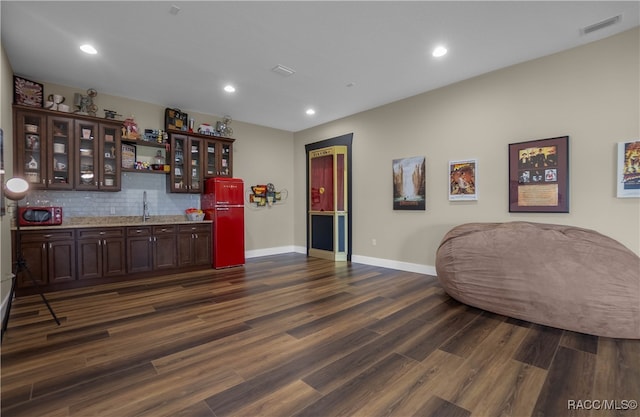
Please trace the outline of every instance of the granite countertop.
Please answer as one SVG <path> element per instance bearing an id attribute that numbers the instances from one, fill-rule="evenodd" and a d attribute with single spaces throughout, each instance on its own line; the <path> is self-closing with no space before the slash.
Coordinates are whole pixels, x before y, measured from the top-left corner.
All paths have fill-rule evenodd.
<path id="1" fill-rule="evenodd" d="M 90 216 L 84 217 L 75 217 L 63 219 L 63 225 L 47 226 L 20 226 L 21 230 L 61 229 L 72 228 L 101 227 L 143 226 L 150 226 L 166 224 L 210 224 L 213 220 L 192 221 L 188 220 L 185 215 L 163 215 L 161 216 L 152 216 L 143 223 L 142 216 L 108 216 L 94 217 Z"/>

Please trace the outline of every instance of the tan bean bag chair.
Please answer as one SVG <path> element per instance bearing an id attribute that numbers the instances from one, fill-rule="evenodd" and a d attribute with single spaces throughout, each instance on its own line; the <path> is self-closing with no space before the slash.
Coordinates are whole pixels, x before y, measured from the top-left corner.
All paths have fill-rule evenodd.
<path id="1" fill-rule="evenodd" d="M 503 315 L 558 328 L 605 337 L 640 339 L 640 257 L 618 242 L 591 230 L 568 226 L 525 222 L 505 223 L 473 223 L 456 226 L 445 235 L 437 252 L 436 267 L 438 278 L 445 291 L 460 302 Z"/>

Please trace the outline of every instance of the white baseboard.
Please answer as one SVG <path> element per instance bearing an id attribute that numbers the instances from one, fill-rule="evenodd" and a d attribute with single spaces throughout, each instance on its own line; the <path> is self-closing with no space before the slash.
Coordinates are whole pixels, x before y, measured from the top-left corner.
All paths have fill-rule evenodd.
<path id="1" fill-rule="evenodd" d="M 436 276 L 436 270 L 434 266 L 410 263 L 379 258 L 357 255 L 352 255 L 352 262 L 368 265 L 375 266 L 404 271 Z M 298 246 L 284 246 L 278 247 L 246 251 L 245 256 L 246 258 L 250 258 L 288 253 L 292 252 L 306 254 L 306 247 Z"/>
<path id="2" fill-rule="evenodd" d="M 245 258 L 251 258 L 281 254 L 293 252 L 297 252 L 294 246 L 284 246 L 280 247 L 276 247 L 260 249 L 245 251 Z"/>
<path id="3" fill-rule="evenodd" d="M 0 307 L 0 316 L 4 321 L 9 305 L 9 298 L 12 294 L 11 295 L 11 291 L 7 291 L 2 300 Z M 5 279 L 8 280 L 12 280 L 14 275 L 10 272 Z"/>
<path id="4" fill-rule="evenodd" d="M 436 276 L 436 271 L 435 266 L 426 265 L 411 263 L 379 258 L 357 255 L 352 255 L 352 262 L 398 270 Z"/>

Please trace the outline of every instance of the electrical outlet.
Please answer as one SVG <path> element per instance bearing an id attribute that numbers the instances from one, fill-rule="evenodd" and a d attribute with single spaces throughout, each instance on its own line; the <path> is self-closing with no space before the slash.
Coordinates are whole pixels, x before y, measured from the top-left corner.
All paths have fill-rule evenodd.
<path id="1" fill-rule="evenodd" d="M 372 246 L 376 246 L 377 244 L 377 240 L 374 238 L 371 240 Z"/>
<path id="2" fill-rule="evenodd" d="M 116 211 L 115 207 L 110 207 L 110 214 L 113 215 L 117 212 Z"/>

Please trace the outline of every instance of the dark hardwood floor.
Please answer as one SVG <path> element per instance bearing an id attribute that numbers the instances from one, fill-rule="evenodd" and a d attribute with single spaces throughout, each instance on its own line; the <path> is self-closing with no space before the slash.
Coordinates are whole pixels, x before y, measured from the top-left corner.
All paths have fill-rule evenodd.
<path id="1" fill-rule="evenodd" d="M 640 341 L 602 338 L 541 326 L 489 313 L 459 303 L 444 294 L 435 277 L 357 264 L 335 263 L 294 253 L 249 260 L 246 267 L 166 276 L 46 294 L 62 324 L 57 326 L 38 295 L 19 298 L 14 302 L 8 328 L 1 346 L 1 416 L 22 416 L 217 416 L 457 416 L 608 416 L 631 417 L 640 415 L 633 402 L 640 400 Z"/>

